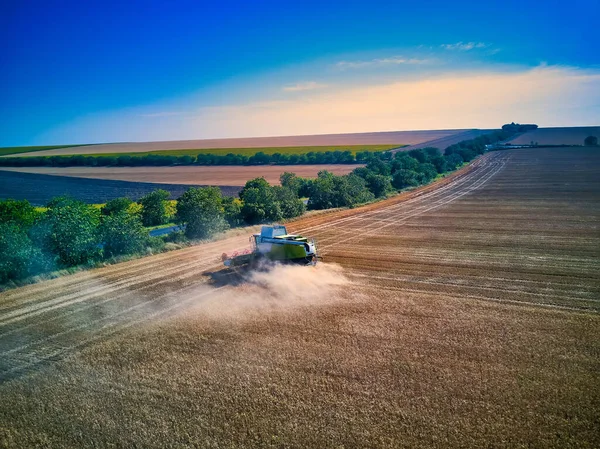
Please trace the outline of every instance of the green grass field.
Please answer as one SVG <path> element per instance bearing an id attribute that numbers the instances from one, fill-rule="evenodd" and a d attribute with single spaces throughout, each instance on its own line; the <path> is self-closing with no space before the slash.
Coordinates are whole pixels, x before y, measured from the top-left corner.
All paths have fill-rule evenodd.
<path id="1" fill-rule="evenodd" d="M 212 154 L 224 156 L 228 154 L 251 156 L 259 152 L 271 155 L 277 153 L 290 155 L 295 154 L 306 154 L 310 152 L 345 151 L 351 151 L 354 156 L 357 152 L 366 151 L 375 152 L 388 150 L 394 148 L 405 146 L 406 145 L 343 145 L 339 146 L 310 146 L 288 147 L 247 148 L 200 149 L 162 150 L 147 152 L 113 153 L 94 154 L 86 155 L 95 157 L 102 156 L 122 156 L 126 155 L 134 157 L 139 157 L 149 155 L 183 156 L 187 155 L 196 156 L 199 154 Z"/>
<path id="2" fill-rule="evenodd" d="M 50 150 L 62 148 L 76 147 L 81 146 L 86 146 L 86 144 L 79 144 L 75 145 L 67 145 L 45 146 L 33 146 L 11 147 L 0 147 L 0 156 L 16 154 L 33 152 L 46 150 Z"/>

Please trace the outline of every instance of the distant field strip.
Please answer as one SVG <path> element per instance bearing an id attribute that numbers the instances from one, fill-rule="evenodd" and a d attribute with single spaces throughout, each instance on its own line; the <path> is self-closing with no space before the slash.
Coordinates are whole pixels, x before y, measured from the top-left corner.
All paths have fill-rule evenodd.
<path id="1" fill-rule="evenodd" d="M 126 181 L 133 182 L 196 185 L 236 186 L 243 186 L 248 180 L 258 177 L 264 177 L 270 184 L 278 184 L 280 175 L 285 172 L 292 172 L 302 177 L 315 178 L 320 170 L 326 170 L 338 175 L 344 175 L 361 166 L 361 164 L 321 164 L 317 165 L 275 165 L 253 166 L 176 166 L 154 167 L 15 167 L 2 167 L 0 173 L 7 172 L 29 173 L 43 175 L 54 175 L 68 177 Z M 0 180 L 0 197 L 6 193 L 2 191 L 2 183 Z"/>
<path id="2" fill-rule="evenodd" d="M 355 147 L 392 147 L 400 145 L 412 145 L 463 132 L 466 130 L 426 130 L 422 131 L 404 131 L 340 134 L 294 136 L 247 138 L 216 139 L 152 142 L 138 142 L 103 144 L 97 144 L 92 148 L 69 148 L 65 147 L 44 151 L 37 154 L 23 154 L 23 156 L 38 156 L 88 154 L 119 154 L 142 153 L 161 151 L 184 151 L 210 149 L 214 150 L 221 149 L 227 150 L 236 149 L 252 150 L 255 152 L 267 149 L 276 148 L 281 152 L 286 148 L 322 148 L 335 149 Z"/>
<path id="3" fill-rule="evenodd" d="M 31 153 L 43 151 L 48 151 L 58 149 L 63 149 L 88 146 L 84 144 L 79 145 L 73 145 L 67 146 L 63 145 L 53 146 L 35 146 L 13 147 L 0 147 L 0 156 L 15 155 L 25 153 Z"/>
<path id="4" fill-rule="evenodd" d="M 156 189 L 164 189 L 170 192 L 173 198 L 180 196 L 187 188 L 201 184 L 171 184 L 144 182 L 132 182 L 103 179 L 94 179 L 19 172 L 0 169 L 0 198 L 26 199 L 36 206 L 44 206 L 54 197 L 65 195 L 92 204 L 101 204 L 118 197 L 127 197 L 136 200 Z M 231 186 L 221 185 L 220 188 L 225 196 L 236 196 L 240 190 L 240 186 Z"/>
<path id="5" fill-rule="evenodd" d="M 528 145 L 532 142 L 542 145 L 583 145 L 586 137 L 591 136 L 596 136 L 600 141 L 600 126 L 592 126 L 588 127 L 575 127 L 553 128 L 539 128 L 535 130 L 527 132 L 516 137 L 510 141 L 510 143 Z"/>

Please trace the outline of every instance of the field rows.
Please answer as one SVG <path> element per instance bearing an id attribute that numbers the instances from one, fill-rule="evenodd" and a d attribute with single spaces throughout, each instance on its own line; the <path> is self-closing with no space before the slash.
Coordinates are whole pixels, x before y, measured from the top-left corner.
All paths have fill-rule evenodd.
<path id="1" fill-rule="evenodd" d="M 364 208 L 308 217 L 289 224 L 291 230 L 315 238 L 326 261 L 315 268 L 289 267 L 244 278 L 221 271 L 220 254 L 248 246 L 246 235 L 68 276 L 0 294 L 0 392 L 12 408 L 0 413 L 0 422 L 19 445 L 34 445 L 46 438 L 57 446 L 86 446 L 92 441 L 105 445 L 252 447 L 435 447 L 481 447 L 493 441 L 504 447 L 595 447 L 598 442 L 597 428 L 600 310 L 600 214 L 597 152 L 582 149 L 573 154 L 557 150 L 508 151 L 486 154 L 465 170 L 438 183 Z M 51 416 L 35 412 L 44 406 L 58 411 Z"/>

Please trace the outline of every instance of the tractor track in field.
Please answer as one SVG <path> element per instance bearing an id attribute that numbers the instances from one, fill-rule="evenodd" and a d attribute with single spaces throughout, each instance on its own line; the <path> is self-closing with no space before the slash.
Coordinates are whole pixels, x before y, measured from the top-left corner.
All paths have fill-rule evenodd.
<path id="1" fill-rule="evenodd" d="M 465 212 L 463 217 L 449 212 L 444 220 L 437 218 L 458 203 L 486 204 L 472 196 L 482 191 L 501 175 L 506 177 L 507 168 L 519 171 L 512 152 L 497 152 L 484 155 L 464 170 L 437 183 L 364 208 L 305 218 L 289 224 L 289 228 L 317 240 L 318 248 L 327 259 L 342 264 L 356 289 L 372 289 L 471 300 L 590 313 L 600 312 L 599 288 L 594 273 L 595 265 L 589 265 L 597 253 L 592 249 L 586 252 L 576 248 L 573 254 L 559 253 L 564 249 L 596 243 L 597 237 L 586 231 L 595 221 L 585 215 L 573 223 L 587 232 L 566 239 L 562 230 L 556 230 L 554 240 L 556 254 L 550 257 L 540 242 L 535 248 L 519 247 L 515 229 L 526 227 L 530 220 L 515 213 L 513 218 L 519 222 L 493 228 L 494 236 L 480 239 L 476 250 L 466 250 L 464 241 L 456 241 L 457 236 L 486 232 L 486 228 L 469 228 L 468 219 L 474 215 Z M 48 362 L 59 360 L 87 347 L 147 321 L 166 316 L 175 311 L 220 295 L 231 287 L 211 285 L 206 272 L 219 269 L 221 254 L 247 245 L 248 234 L 80 273 L 5 292 L 0 294 L 0 381 L 14 378 Z M 444 223 L 445 232 L 438 234 L 439 247 L 420 248 L 421 235 L 410 239 L 403 232 L 435 232 L 435 225 L 428 226 L 424 216 L 431 218 L 431 223 Z M 556 219 L 568 223 L 569 216 L 555 213 Z M 391 272 L 394 268 L 407 270 L 410 274 Z M 446 223 L 464 223 L 457 229 Z M 410 242 L 417 242 L 407 248 L 402 245 Z M 545 233 L 539 240 L 549 239 Z"/>

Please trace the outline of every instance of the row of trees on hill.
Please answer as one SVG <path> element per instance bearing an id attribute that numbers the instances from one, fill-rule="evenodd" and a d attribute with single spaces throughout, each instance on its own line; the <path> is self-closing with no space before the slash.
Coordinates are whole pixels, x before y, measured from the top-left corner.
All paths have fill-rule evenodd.
<path id="1" fill-rule="evenodd" d="M 280 221 L 302 215 L 306 209 L 323 209 L 356 206 L 404 189 L 428 183 L 440 175 L 453 170 L 485 151 L 485 144 L 507 137 L 502 130 L 451 146 L 443 154 L 436 148 L 417 149 L 406 152 L 371 154 L 364 167 L 357 167 L 350 174 L 339 176 L 326 171 L 319 172 L 316 179 L 301 178 L 290 172 L 281 174 L 280 186 L 272 186 L 263 177 L 248 181 L 237 198 L 223 197 L 218 187 L 190 188 L 172 204 L 169 192 L 157 189 L 136 202 L 128 198 L 117 198 L 98 208 L 70 198 L 61 197 L 53 199 L 44 209 L 34 208 L 28 201 L 0 200 L 0 283 L 73 266 L 92 264 L 119 256 L 162 251 L 168 243 L 210 238 L 216 233 L 241 225 Z M 148 228 L 170 222 L 180 224 L 183 231 L 162 237 L 149 237 Z"/>
<path id="2" fill-rule="evenodd" d="M 368 151 L 360 151 L 354 155 L 349 151 L 343 151 L 315 152 L 310 152 L 303 154 L 291 154 L 281 153 L 267 154 L 260 151 L 250 156 L 230 153 L 225 155 L 209 154 L 187 155 L 180 156 L 157 154 L 149 154 L 141 156 L 122 155 L 118 156 L 86 156 L 82 155 L 60 156 L 4 157 L 0 159 L 0 166 L 14 166 L 18 167 L 43 166 L 59 167 L 80 166 L 160 166 L 183 165 L 266 165 L 270 164 L 283 165 L 314 164 L 334 164 L 363 163 L 367 161 L 373 153 Z"/>

